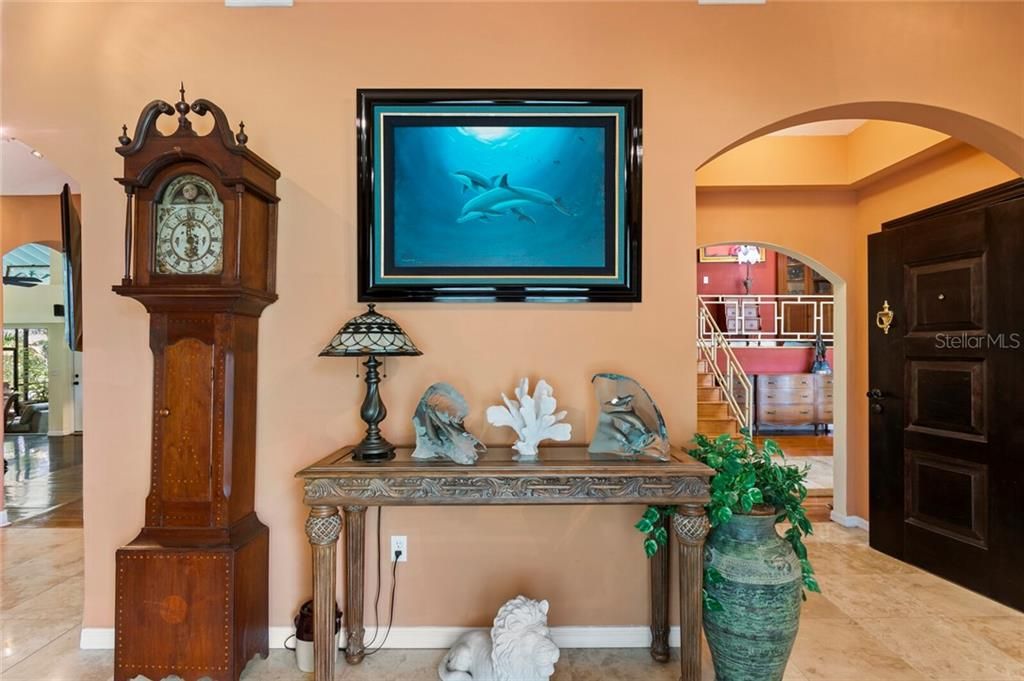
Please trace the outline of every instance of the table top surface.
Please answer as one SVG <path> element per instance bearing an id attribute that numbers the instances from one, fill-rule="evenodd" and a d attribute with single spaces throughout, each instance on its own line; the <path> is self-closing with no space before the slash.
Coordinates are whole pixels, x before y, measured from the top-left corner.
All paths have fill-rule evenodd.
<path id="1" fill-rule="evenodd" d="M 518 453 L 509 446 L 490 446 L 473 465 L 458 464 L 446 459 L 421 460 L 411 458 L 414 447 L 398 446 L 394 460 L 379 462 L 361 462 L 352 460 L 353 445 L 344 447 L 296 473 L 297 478 L 386 477 L 400 477 L 404 475 L 431 476 L 531 476 L 556 475 L 564 476 L 601 474 L 607 476 L 681 476 L 710 477 L 714 471 L 676 447 L 671 448 L 668 462 L 645 456 L 629 458 L 606 454 L 589 454 L 586 445 L 548 445 L 540 448 L 538 461 L 517 461 L 512 457 Z"/>

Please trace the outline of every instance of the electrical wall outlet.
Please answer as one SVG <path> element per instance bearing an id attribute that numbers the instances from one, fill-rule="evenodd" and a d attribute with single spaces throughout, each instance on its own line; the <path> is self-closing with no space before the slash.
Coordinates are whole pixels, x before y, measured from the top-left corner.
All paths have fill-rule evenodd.
<path id="1" fill-rule="evenodd" d="M 401 551 L 401 555 L 398 559 L 398 562 L 407 562 L 408 556 L 408 552 L 407 537 L 403 535 L 392 535 L 390 540 L 391 548 L 390 559 L 394 562 L 396 552 Z"/>
<path id="2" fill-rule="evenodd" d="M 703 278 L 703 284 L 707 285 L 708 284 L 710 283 L 710 278 L 708 275 L 704 275 Z"/>

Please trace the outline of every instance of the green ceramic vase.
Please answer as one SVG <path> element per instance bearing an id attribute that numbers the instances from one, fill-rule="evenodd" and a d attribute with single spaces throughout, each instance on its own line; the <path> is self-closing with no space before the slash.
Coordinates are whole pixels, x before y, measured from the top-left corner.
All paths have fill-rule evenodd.
<path id="1" fill-rule="evenodd" d="M 705 634 L 710 647 L 717 681 L 781 681 L 797 633 L 800 615 L 802 580 L 800 562 L 790 544 L 775 531 L 775 513 L 760 515 L 735 515 L 728 523 L 712 530 L 705 547 L 705 564 L 716 568 L 724 578 L 720 584 L 706 586 L 708 593 L 716 598 L 724 609 L 720 612 L 704 612 L 703 619 Z"/>

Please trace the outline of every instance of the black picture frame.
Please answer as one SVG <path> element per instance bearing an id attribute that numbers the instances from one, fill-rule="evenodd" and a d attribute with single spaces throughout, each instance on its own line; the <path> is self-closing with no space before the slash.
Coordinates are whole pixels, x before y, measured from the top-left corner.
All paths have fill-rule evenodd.
<path id="1" fill-rule="evenodd" d="M 450 301 L 525 302 L 641 302 L 642 288 L 642 89 L 358 89 L 357 94 L 357 289 L 359 302 L 446 302 Z M 472 284 L 462 283 L 444 268 L 432 268 L 424 275 L 390 282 L 383 276 L 387 252 L 381 245 L 387 228 L 384 208 L 377 209 L 377 196 L 388 179 L 376 149 L 387 130 L 377 119 L 382 107 L 392 112 L 395 106 L 427 115 L 460 106 L 471 106 L 477 111 L 493 106 L 495 111 L 517 110 L 508 116 L 529 117 L 533 107 L 547 111 L 564 108 L 567 116 L 586 117 L 590 111 L 615 110 L 617 126 L 616 148 L 623 152 L 615 167 L 616 199 L 622 203 L 616 222 L 614 262 L 609 263 L 610 250 L 605 245 L 605 267 L 615 273 L 604 277 L 609 283 L 588 280 L 584 275 L 566 284 L 543 281 L 515 281 L 517 274 L 503 271 L 492 281 L 484 281 L 493 271 L 474 276 Z M 535 268 L 523 267 L 521 278 L 544 277 Z M 458 273 L 476 270 L 463 267 Z"/>

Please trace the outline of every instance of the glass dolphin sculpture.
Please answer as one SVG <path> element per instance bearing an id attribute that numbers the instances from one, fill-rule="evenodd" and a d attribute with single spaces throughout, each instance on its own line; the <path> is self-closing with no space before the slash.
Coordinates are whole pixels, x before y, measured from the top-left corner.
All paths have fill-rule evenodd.
<path id="1" fill-rule="evenodd" d="M 662 414 L 646 390 L 636 381 L 628 376 L 612 373 L 598 373 L 592 377 L 599 408 L 596 428 L 588 451 L 592 454 L 613 454 L 626 457 L 648 456 L 664 461 L 668 461 L 669 442 L 667 430 Z"/>
<path id="2" fill-rule="evenodd" d="M 425 391 L 418 404 L 412 419 L 416 434 L 416 447 L 411 458 L 422 460 L 441 458 L 449 459 L 456 463 L 468 465 L 475 463 L 479 455 L 486 451 L 486 446 L 464 428 L 464 420 L 468 413 L 468 405 L 465 399 L 457 390 L 447 383 L 435 383 Z"/>

